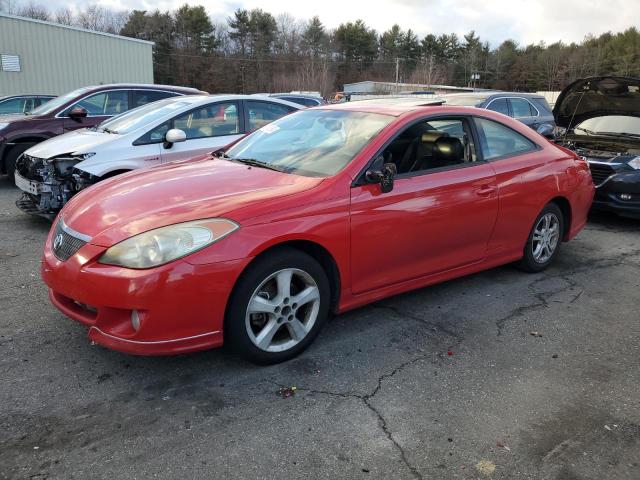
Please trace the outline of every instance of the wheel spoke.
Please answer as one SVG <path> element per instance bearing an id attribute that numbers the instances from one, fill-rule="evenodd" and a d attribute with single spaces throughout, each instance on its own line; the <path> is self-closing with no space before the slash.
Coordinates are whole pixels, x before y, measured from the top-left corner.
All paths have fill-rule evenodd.
<path id="1" fill-rule="evenodd" d="M 317 287 L 309 286 L 296 295 L 297 296 L 292 297 L 292 303 L 297 303 L 299 307 L 308 303 L 319 299 L 319 293 Z"/>
<path id="2" fill-rule="evenodd" d="M 303 323 L 296 318 L 295 318 L 290 322 L 286 323 L 287 328 L 293 340 L 298 341 L 302 340 L 307 334 L 307 330 Z"/>
<path id="3" fill-rule="evenodd" d="M 277 288 L 277 294 L 280 299 L 290 297 L 291 283 L 293 271 L 289 270 L 283 270 L 277 274 L 276 278 Z"/>
<path id="4" fill-rule="evenodd" d="M 275 308 L 277 307 L 277 303 L 270 301 L 261 296 L 257 295 L 252 298 L 252 299 L 248 307 L 248 313 L 274 313 Z"/>
<path id="5" fill-rule="evenodd" d="M 270 345 L 275 334 L 278 330 L 280 326 L 277 322 L 275 318 L 271 318 L 256 337 L 256 343 L 259 348 L 266 350 Z"/>

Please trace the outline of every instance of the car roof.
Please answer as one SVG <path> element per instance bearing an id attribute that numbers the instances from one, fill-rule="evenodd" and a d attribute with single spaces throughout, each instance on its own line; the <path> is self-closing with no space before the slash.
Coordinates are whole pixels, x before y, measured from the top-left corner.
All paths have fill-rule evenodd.
<path id="1" fill-rule="evenodd" d="M 204 94 L 208 93 L 194 88 L 178 86 L 158 84 L 127 83 L 114 83 L 112 84 L 94 85 L 83 87 L 89 90 L 99 90 L 119 88 L 136 89 L 143 89 L 166 90 L 185 93 L 196 94 Z"/>
<path id="2" fill-rule="evenodd" d="M 57 95 L 45 94 L 16 94 L 14 95 L 7 95 L 1 96 L 0 94 L 0 100 L 3 100 L 12 98 L 33 97 L 48 97 L 55 98 L 56 96 Z"/>
<path id="3" fill-rule="evenodd" d="M 479 92 L 458 93 L 452 94 L 444 94 L 440 96 L 443 98 L 469 98 L 486 99 L 493 96 L 525 97 L 530 98 L 544 98 L 542 95 L 534 93 L 524 92 L 496 91 L 483 91 Z"/>
<path id="4" fill-rule="evenodd" d="M 369 100 L 355 101 L 336 104 L 323 105 L 318 107 L 314 107 L 314 110 L 322 109 L 329 110 L 344 110 L 357 112 L 381 114 L 393 116 L 400 116 L 422 109 L 432 109 L 440 107 L 443 102 L 435 102 L 427 106 L 422 101 L 418 104 L 411 102 L 392 102 L 385 99 L 373 99 Z"/>
<path id="5" fill-rule="evenodd" d="M 226 101 L 249 100 L 258 100 L 281 104 L 293 107 L 297 109 L 304 109 L 304 106 L 298 104 L 274 97 L 259 95 L 229 94 L 215 94 L 211 95 L 195 95 L 172 97 L 161 100 L 166 103 L 178 102 L 187 103 L 192 106 L 207 104 L 213 101 L 218 101 L 222 102 Z"/>

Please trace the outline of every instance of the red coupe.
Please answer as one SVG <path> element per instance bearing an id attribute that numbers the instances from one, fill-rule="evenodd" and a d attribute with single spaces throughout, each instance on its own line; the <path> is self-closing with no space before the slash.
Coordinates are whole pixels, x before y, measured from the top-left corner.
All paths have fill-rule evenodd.
<path id="1" fill-rule="evenodd" d="M 561 242 L 570 240 L 584 227 L 594 191 L 587 163 L 570 151 L 554 145 L 519 122 L 487 110 L 448 106 L 398 106 L 356 102 L 312 109 L 289 115 L 247 136 L 223 153 L 116 176 L 76 195 L 59 214 L 46 241 L 41 272 L 54 305 L 65 314 L 89 327 L 89 339 L 109 348 L 135 354 L 178 354 L 230 344 L 254 362 L 269 363 L 290 359 L 311 344 L 331 312 L 339 313 L 389 296 L 511 262 L 533 273 L 544 269 L 556 258 Z"/>

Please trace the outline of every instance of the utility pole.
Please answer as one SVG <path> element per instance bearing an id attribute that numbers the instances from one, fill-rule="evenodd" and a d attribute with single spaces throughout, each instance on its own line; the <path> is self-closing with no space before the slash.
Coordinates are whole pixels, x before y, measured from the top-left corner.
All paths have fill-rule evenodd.
<path id="1" fill-rule="evenodd" d="M 398 94 L 399 86 L 399 57 L 396 57 L 396 63 L 395 76 L 395 80 L 396 86 L 395 93 Z"/>

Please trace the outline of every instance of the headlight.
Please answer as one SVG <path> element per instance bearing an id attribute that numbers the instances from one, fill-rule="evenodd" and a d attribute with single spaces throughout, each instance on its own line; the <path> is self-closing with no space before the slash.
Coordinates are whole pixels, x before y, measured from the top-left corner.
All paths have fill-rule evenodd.
<path id="1" fill-rule="evenodd" d="M 11 124 L 8 123 L 6 122 L 2 123 L 0 123 L 0 130 L 2 130 Z"/>
<path id="2" fill-rule="evenodd" d="M 230 220 L 218 218 L 213 218 L 176 224 L 152 230 L 129 238 L 109 248 L 99 259 L 99 263 L 121 266 L 136 269 L 145 269 L 162 265 L 195 252 L 229 235 L 239 228 L 238 224 Z"/>
<path id="3" fill-rule="evenodd" d="M 628 165 L 637 170 L 640 169 L 640 156 L 637 156 L 630 161 L 629 160 Z"/>

